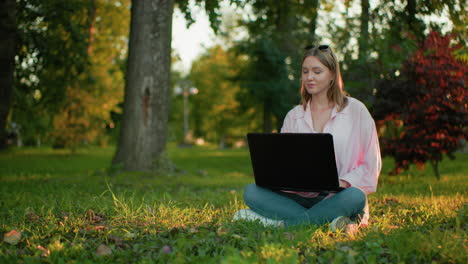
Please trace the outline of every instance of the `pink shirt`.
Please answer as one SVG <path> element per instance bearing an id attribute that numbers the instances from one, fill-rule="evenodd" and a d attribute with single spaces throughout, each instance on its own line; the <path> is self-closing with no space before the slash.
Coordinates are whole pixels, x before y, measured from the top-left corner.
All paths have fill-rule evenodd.
<path id="1" fill-rule="evenodd" d="M 324 127 L 322 133 L 329 133 L 333 136 L 335 155 L 339 179 L 347 182 L 352 186 L 359 188 L 368 194 L 376 191 L 379 176 L 381 168 L 381 158 L 378 138 L 375 123 L 365 105 L 356 99 L 348 97 L 348 104 L 341 112 L 337 112 L 336 106 L 332 111 L 331 116 Z M 317 133 L 313 125 L 310 104 L 307 104 L 305 112 L 302 105 L 298 105 L 288 112 L 283 124 L 281 131 L 283 133 Z M 297 194 L 307 197 L 314 197 L 318 195 L 317 193 L 311 193 L 297 192 Z M 366 223 L 368 218 L 367 205 L 366 207 Z"/>

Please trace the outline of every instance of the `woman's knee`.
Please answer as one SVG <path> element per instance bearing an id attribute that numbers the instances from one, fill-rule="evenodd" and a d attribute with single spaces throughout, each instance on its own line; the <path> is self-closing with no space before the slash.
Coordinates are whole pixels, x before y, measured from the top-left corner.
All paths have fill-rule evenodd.
<path id="1" fill-rule="evenodd" d="M 249 184 L 245 187 L 243 197 L 244 197 L 244 201 L 247 203 L 249 203 L 255 200 L 255 197 L 257 192 L 257 188 L 256 184 Z"/>
<path id="2" fill-rule="evenodd" d="M 348 199 L 358 206 L 364 208 L 367 198 L 366 194 L 360 189 L 356 187 L 350 187 L 342 191 L 345 192 Z"/>

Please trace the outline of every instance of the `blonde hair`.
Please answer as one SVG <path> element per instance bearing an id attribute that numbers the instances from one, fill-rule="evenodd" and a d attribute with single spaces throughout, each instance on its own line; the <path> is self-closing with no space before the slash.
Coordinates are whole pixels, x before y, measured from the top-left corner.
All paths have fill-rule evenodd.
<path id="1" fill-rule="evenodd" d="M 347 95 L 343 88 L 343 83 L 342 79 L 338 60 L 336 56 L 330 47 L 323 45 L 319 46 L 313 46 L 310 48 L 307 47 L 302 60 L 301 67 L 307 57 L 311 56 L 315 57 L 333 73 L 333 78 L 330 84 L 330 88 L 327 92 L 328 100 L 332 102 L 338 106 L 338 112 L 342 111 L 346 106 L 348 102 Z M 305 112 L 307 104 L 311 99 L 312 95 L 308 93 L 306 89 L 302 80 L 301 81 L 301 103 Z"/>

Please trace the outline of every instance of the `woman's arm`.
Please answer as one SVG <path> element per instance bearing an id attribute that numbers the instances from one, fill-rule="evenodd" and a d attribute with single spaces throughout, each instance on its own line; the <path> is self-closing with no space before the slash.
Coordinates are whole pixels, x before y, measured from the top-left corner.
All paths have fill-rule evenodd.
<path id="1" fill-rule="evenodd" d="M 293 123 L 292 112 L 294 110 L 289 111 L 284 120 L 283 125 L 281 129 L 280 133 L 293 133 L 296 131 L 293 131 Z"/>
<path id="2" fill-rule="evenodd" d="M 375 123 L 367 109 L 365 108 L 361 110 L 360 117 L 360 133 L 359 142 L 359 156 L 354 168 L 340 178 L 340 180 L 346 181 L 351 186 L 357 187 L 363 190 L 367 194 L 371 193 L 376 191 L 379 176 L 381 168 L 381 157 L 379 143 Z"/>

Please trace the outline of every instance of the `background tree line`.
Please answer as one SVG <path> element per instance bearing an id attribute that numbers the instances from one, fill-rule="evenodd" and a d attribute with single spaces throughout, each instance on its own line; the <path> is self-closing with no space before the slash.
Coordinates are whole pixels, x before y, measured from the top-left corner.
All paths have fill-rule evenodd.
<path id="1" fill-rule="evenodd" d="M 98 0 L 48 1 L 36 2 L 17 0 L 5 0 L 0 8 L 5 14 L 0 21 L 1 48 L 7 52 L 2 55 L 0 126 L 0 140 L 4 146 L 9 133 L 17 129 L 24 144 L 34 145 L 40 142 L 58 147 L 74 148 L 82 144 L 96 144 L 117 143 L 117 133 L 122 130 L 114 162 L 128 169 L 152 169 L 163 166 L 159 160 L 164 154 L 167 126 L 170 140 L 182 141 L 182 98 L 173 91 L 180 81 L 187 80 L 199 89 L 199 94 L 190 98 L 190 125 L 194 137 L 225 146 L 244 136 L 247 131 L 278 131 L 288 110 L 299 101 L 299 73 L 302 48 L 309 44 L 330 44 L 340 57 L 346 92 L 366 103 L 374 114 L 380 128 L 383 152 L 396 158 L 398 171 L 413 163 L 421 164 L 432 159 L 435 168 L 443 153 L 452 153 L 466 137 L 466 107 L 464 103 L 466 76 L 466 12 L 463 0 L 429 1 L 418 0 L 396 1 L 340 1 L 298 0 L 276 1 L 270 0 L 228 1 L 242 12 L 227 19 L 220 17 L 220 1 L 210 0 L 191 2 L 187 0 L 163 1 Z M 179 8 L 186 17 L 188 26 L 193 22 L 191 8 L 195 3 L 206 10 L 213 28 L 220 38 L 219 44 L 209 48 L 193 64 L 188 77 L 174 71 L 169 73 L 170 61 L 166 47 L 170 47 L 170 37 L 173 7 Z M 433 147 L 422 149 L 401 146 L 411 144 L 412 137 L 406 132 L 412 128 L 431 127 L 430 137 L 417 143 Z M 452 102 L 444 107 L 437 107 L 442 101 L 431 101 L 437 123 L 420 118 L 428 115 L 427 97 L 437 97 Z M 453 34 L 445 37 L 432 32 L 442 32 L 447 25 L 427 21 L 429 16 L 443 16 L 448 18 Z M 457 67 L 435 69 L 438 77 L 427 84 L 420 81 L 435 72 L 426 61 Z M 412 105 L 401 98 L 406 95 L 419 100 L 420 105 Z M 416 109 L 423 109 L 413 123 L 408 118 Z M 234 38 L 233 34 L 239 31 L 247 32 L 243 38 Z M 10 65 L 14 65 L 12 78 L 8 74 Z M 440 132 L 440 120 L 444 121 L 444 131 Z M 450 144 L 441 143 L 450 135 Z M 138 51 L 149 56 L 140 58 Z M 424 60 L 427 66 L 416 66 Z M 354 6 L 359 6 L 359 12 L 354 12 Z M 144 122 L 157 130 L 148 129 Z M 132 42 L 132 33 L 138 41 Z M 445 60 L 438 60 L 444 54 Z"/>
<path id="2" fill-rule="evenodd" d="M 16 42 L 11 52 L 2 54 L 14 58 L 13 83 L 10 87 L 2 84 L 2 91 L 11 90 L 2 99 L 2 106 L 10 105 L 9 109 L 3 110 L 2 114 L 9 118 L 2 122 L 2 143 L 5 144 L 5 126 L 9 131 L 16 130 L 18 138 L 24 145 L 37 145 L 43 143 L 61 147 L 74 148 L 83 143 L 93 143 L 104 144 L 107 140 L 106 129 L 115 126 L 111 117 L 112 111 L 120 111 L 117 106 L 122 99 L 124 78 L 124 64 L 126 59 L 129 16 L 129 1 L 83 1 L 79 0 L 67 1 L 17 1 L 10 1 L 10 8 L 2 9 L 17 22 L 13 32 Z"/>

